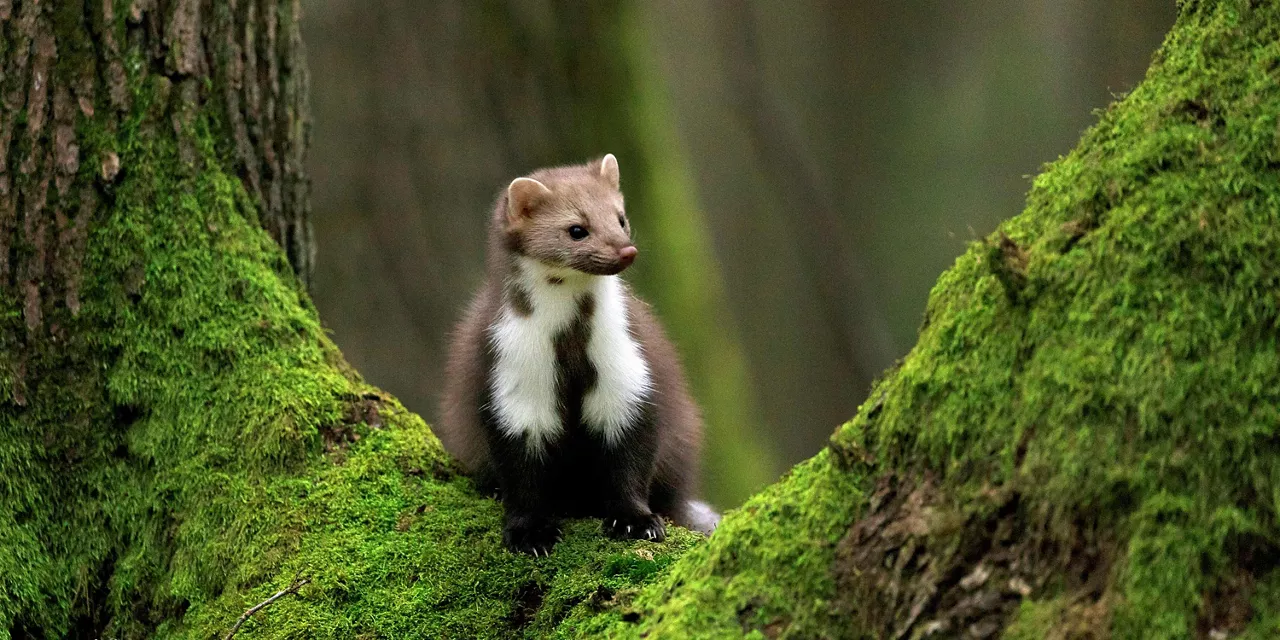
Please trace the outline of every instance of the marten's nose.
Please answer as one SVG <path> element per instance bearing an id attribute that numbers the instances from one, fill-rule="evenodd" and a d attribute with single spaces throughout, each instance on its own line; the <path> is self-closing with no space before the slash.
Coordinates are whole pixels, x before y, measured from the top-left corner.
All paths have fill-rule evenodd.
<path id="1" fill-rule="evenodd" d="M 618 257 L 619 261 L 624 268 L 630 266 L 634 261 L 638 253 L 638 249 L 634 246 L 626 246 L 619 250 Z"/>

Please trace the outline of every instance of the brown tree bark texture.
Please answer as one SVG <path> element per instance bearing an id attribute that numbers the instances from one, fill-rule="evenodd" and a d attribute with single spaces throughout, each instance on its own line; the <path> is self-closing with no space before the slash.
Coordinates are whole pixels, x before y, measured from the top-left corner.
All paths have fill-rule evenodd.
<path id="1" fill-rule="evenodd" d="M 300 2 L 181 0 L 159 4 L 156 0 L 69 2 L 0 0 L 0 69 L 0 295 L 20 297 L 27 336 L 9 336 L 16 341 L 35 339 L 56 331 L 59 313 L 78 314 L 81 261 L 88 226 L 102 201 L 102 187 L 124 171 L 117 153 L 107 148 L 96 158 L 83 158 L 79 136 L 86 129 L 116 130 L 130 108 L 134 89 L 152 75 L 165 79 L 169 103 L 160 107 L 181 140 L 195 144 L 183 131 L 202 104 L 214 104 L 230 128 L 235 168 L 256 203 L 262 224 L 287 252 L 299 280 L 308 285 L 314 268 L 314 250 L 309 212 L 308 181 L 302 165 L 310 133 L 307 106 L 308 81 L 299 26 Z M 141 60 L 127 60 L 125 52 L 132 46 L 143 53 Z M 183 154 L 194 162 L 195 152 L 188 147 Z"/>

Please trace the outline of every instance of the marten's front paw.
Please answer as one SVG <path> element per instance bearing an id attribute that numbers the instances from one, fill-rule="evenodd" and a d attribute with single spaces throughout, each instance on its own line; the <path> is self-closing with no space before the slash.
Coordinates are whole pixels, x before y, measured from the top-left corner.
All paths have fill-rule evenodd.
<path id="1" fill-rule="evenodd" d="M 610 537 L 621 539 L 639 539 L 660 542 L 666 538 L 665 525 L 659 516 L 652 513 L 646 514 L 636 514 L 606 517 L 603 521 L 604 532 Z"/>
<path id="2" fill-rule="evenodd" d="M 542 519 L 523 518 L 516 520 L 508 521 L 505 526 L 503 536 L 505 544 L 513 551 L 538 556 L 548 556 L 560 536 L 560 531 L 558 527 L 553 521 Z"/>

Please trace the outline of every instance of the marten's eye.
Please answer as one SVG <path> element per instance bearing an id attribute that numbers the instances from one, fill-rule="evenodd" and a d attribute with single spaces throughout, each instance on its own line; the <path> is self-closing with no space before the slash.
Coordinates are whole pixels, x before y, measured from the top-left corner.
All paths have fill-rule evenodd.
<path id="1" fill-rule="evenodd" d="M 571 238 L 576 241 L 584 239 L 589 235 L 587 230 L 583 227 L 579 225 L 574 225 L 568 228 L 568 233 Z"/>
<path id="2" fill-rule="evenodd" d="M 626 222 L 625 218 L 621 215 L 620 216 L 619 214 L 618 219 L 620 225 L 624 230 L 626 227 Z"/>

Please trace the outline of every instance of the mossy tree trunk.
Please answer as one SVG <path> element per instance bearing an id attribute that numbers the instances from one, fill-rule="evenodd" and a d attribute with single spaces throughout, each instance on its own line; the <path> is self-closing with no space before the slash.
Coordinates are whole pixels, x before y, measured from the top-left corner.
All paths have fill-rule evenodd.
<path id="1" fill-rule="evenodd" d="M 822 452 L 731 514 L 709 541 L 676 529 L 665 544 L 606 541 L 593 521 L 572 521 L 550 558 L 515 557 L 500 545 L 500 508 L 460 479 L 423 422 L 359 380 L 325 337 L 286 255 L 268 233 L 270 197 L 256 198 L 237 140 L 218 55 L 215 25 L 235 25 L 257 48 L 274 32 L 278 60 L 295 59 L 291 4 L 236 6 L 229 12 L 175 2 L 161 15 L 147 2 L 116 12 L 0 3 L 6 62 L 28 52 L 20 109 L 6 114 L 8 194 L 20 194 L 4 234 L 13 262 L 0 315 L 0 636 L 212 637 L 222 634 L 246 608 L 302 578 L 309 584 L 249 619 L 239 637 L 957 637 L 1273 637 L 1280 628 L 1280 296 L 1280 5 L 1246 0 L 1183 2 L 1181 16 L 1141 87 L 1109 109 L 1076 149 L 1037 178 L 1026 211 L 960 258 L 934 289 L 918 345 Z M 125 101 L 113 107 L 111 59 L 120 59 Z M 201 33 L 201 55 L 180 44 Z"/>
<path id="2" fill-rule="evenodd" d="M 308 184 L 301 166 L 307 142 L 307 79 L 297 22 L 298 2 L 239 1 L 216 3 L 182 0 L 158 9 L 156 2 L 0 2 L 0 230 L 0 295 L 20 302 L 21 322 L 7 322 L 0 339 L 7 348 L 8 394 L 24 405 L 28 387 L 38 372 L 27 364 L 41 349 L 69 338 L 64 334 L 81 309 L 85 246 L 93 222 L 110 209 L 118 182 L 146 169 L 122 163 L 126 130 L 137 127 L 145 137 L 162 137 L 178 143 L 179 160 L 193 172 L 204 169 L 198 130 L 216 121 L 225 137 L 216 142 L 216 156 L 227 172 L 240 177 L 262 224 L 285 249 L 296 274 L 305 285 L 311 277 L 314 251 L 308 215 Z"/>
<path id="3" fill-rule="evenodd" d="M 171 313 L 166 341 L 188 341 L 216 319 L 217 307 L 196 271 L 213 268 L 189 252 L 200 243 L 250 242 L 253 260 L 270 266 L 283 294 L 304 305 L 314 255 L 308 209 L 308 184 L 302 165 L 308 137 L 307 83 L 295 0 L 202 1 L 96 0 L 81 2 L 0 0 L 0 477 L 0 634 L 97 635 L 107 624 L 133 631 L 154 627 L 182 606 L 156 605 L 123 575 L 160 572 L 169 559 L 140 551 L 149 543 L 165 547 L 179 516 L 152 502 L 163 484 L 138 451 L 137 426 L 158 414 L 136 395 L 156 391 L 146 375 L 169 375 L 177 386 L 200 367 L 199 358 L 165 361 L 173 353 L 144 346 L 161 313 Z M 254 238 L 258 225 L 284 249 L 285 263 L 273 247 Z M 124 364 L 139 346 L 156 362 Z M 143 367 L 145 375 L 117 377 L 127 366 Z M 199 300 L 199 308 L 175 309 L 185 301 Z M 232 225 L 219 218 L 230 213 L 243 217 Z M 126 623 L 120 613 L 136 611 Z"/>

